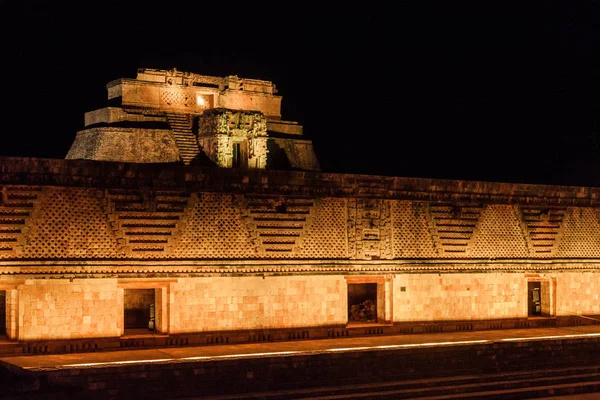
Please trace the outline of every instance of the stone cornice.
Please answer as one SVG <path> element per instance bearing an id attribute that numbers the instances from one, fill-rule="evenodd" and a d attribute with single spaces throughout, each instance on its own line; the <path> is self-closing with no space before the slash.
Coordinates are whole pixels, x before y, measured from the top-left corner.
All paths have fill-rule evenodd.
<path id="1" fill-rule="evenodd" d="M 377 275 L 388 274 L 437 273 L 472 273 L 485 272 L 510 273 L 519 272 L 528 273 L 572 271 L 582 272 L 586 271 L 595 272 L 600 271 L 600 259 L 562 260 L 511 259 L 493 260 L 456 260 L 431 259 L 427 260 L 361 261 L 329 260 L 301 261 L 295 260 L 279 260 L 270 262 L 260 261 L 223 261 L 219 260 L 201 261 L 158 261 L 154 260 L 136 261 L 13 261 L 0 261 L 0 277 L 18 276 L 20 278 L 43 276 L 61 278 L 94 277 L 127 277 L 212 276 L 272 276 L 305 274 L 309 275 L 320 274 L 333 275 L 372 274 Z"/>
<path id="2" fill-rule="evenodd" d="M 9 157 L 0 157 L 0 185 L 32 185 L 100 188 L 133 188 L 183 190 L 193 192 L 211 192 L 248 193 L 267 195 L 314 196 L 331 197 L 366 197 L 401 200 L 413 200 L 439 202 L 473 202 L 511 204 L 537 204 L 563 206 L 600 207 L 600 188 L 449 180 L 308 172 L 256 170 L 237 170 L 221 168 L 212 169 L 171 164 L 143 164 L 53 159 Z"/>

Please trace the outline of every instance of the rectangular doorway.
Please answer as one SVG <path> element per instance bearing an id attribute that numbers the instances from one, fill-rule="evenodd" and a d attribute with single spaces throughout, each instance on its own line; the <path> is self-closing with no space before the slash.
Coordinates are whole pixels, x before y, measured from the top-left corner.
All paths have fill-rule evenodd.
<path id="1" fill-rule="evenodd" d="M 537 281 L 531 282 L 531 280 L 528 284 L 528 317 L 542 316 L 542 287 L 541 282 Z"/>
<path id="2" fill-rule="evenodd" d="M 124 289 L 124 324 L 125 334 L 143 333 L 154 332 L 155 328 L 155 289 Z"/>
<path id="3" fill-rule="evenodd" d="M 377 300 L 377 283 L 358 283 L 354 284 L 348 283 L 348 323 L 378 323 Z"/>
<path id="4" fill-rule="evenodd" d="M 4 290 L 0 290 L 0 337 L 5 336 L 6 336 L 6 291 Z"/>

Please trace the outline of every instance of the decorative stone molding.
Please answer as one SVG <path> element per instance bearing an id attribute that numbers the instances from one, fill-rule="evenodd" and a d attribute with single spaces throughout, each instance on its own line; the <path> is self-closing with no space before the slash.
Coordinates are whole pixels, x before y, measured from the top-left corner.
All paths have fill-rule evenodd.
<path id="1" fill-rule="evenodd" d="M 520 206 L 520 221 L 530 252 L 530 256 L 541 257 L 552 257 L 558 250 L 563 231 L 563 223 L 567 211 L 567 207 Z"/>
<path id="2" fill-rule="evenodd" d="M 352 199 L 348 201 L 348 239 L 349 257 L 352 259 L 389 259 L 393 258 L 392 249 L 392 238 L 391 205 L 389 201 L 377 199 Z"/>
<path id="3" fill-rule="evenodd" d="M 304 234 L 310 229 L 319 201 L 309 198 L 292 198 L 281 196 L 254 196 L 248 195 L 244 197 L 243 212 L 243 219 L 252 238 L 255 247 L 260 254 L 273 256 L 280 255 L 294 256 L 302 246 Z"/>
<path id="4" fill-rule="evenodd" d="M 469 246 L 473 238 L 477 231 L 480 218 L 484 205 L 480 203 L 429 203 L 429 215 L 432 228 L 432 234 L 435 245 L 440 255 L 451 256 L 467 256 L 470 250 Z"/>
<path id="5" fill-rule="evenodd" d="M 105 195 L 107 203 L 108 219 L 115 233 L 121 251 L 129 255 L 139 255 L 148 256 L 154 254 L 164 255 L 169 253 L 179 231 L 183 229 L 186 213 L 190 208 L 190 202 L 194 201 L 196 196 L 189 193 L 176 191 L 116 190 L 107 190 Z"/>
<path id="6" fill-rule="evenodd" d="M 38 186 L 2 186 L 0 189 L 0 255 L 5 256 L 13 256 L 17 254 L 26 241 L 24 238 L 28 228 L 28 223 L 36 209 L 37 200 L 42 192 L 42 188 Z"/>

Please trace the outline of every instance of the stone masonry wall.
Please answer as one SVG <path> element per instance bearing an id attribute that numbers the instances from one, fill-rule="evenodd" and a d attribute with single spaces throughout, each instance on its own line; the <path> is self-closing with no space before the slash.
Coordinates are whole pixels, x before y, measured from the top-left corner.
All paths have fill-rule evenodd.
<path id="1" fill-rule="evenodd" d="M 515 318 L 522 318 L 527 317 L 527 281 L 524 274 L 514 273 L 481 273 L 467 274 L 459 273 L 457 274 L 425 274 L 397 275 L 394 280 L 394 321 L 428 321 L 469 320 Z"/>
<path id="2" fill-rule="evenodd" d="M 556 277 L 556 313 L 563 316 L 589 314 L 596 315 L 600 314 L 600 274 L 593 272 L 564 272 Z"/>
<path id="3" fill-rule="evenodd" d="M 117 294 L 117 279 L 75 279 L 71 282 L 65 278 L 54 280 L 27 280 L 24 285 L 18 286 L 19 296 L 19 340 L 54 339 L 67 339 L 101 337 L 115 337 L 121 335 L 123 320 L 123 309 L 122 298 L 120 304 Z"/>
<path id="4" fill-rule="evenodd" d="M 171 333 L 280 328 L 291 328 L 307 326 L 322 326 L 344 324 L 347 318 L 346 303 L 347 290 L 342 276 L 291 276 L 289 277 L 265 277 L 195 278 L 181 279 L 174 286 L 170 297 L 171 305 Z"/>

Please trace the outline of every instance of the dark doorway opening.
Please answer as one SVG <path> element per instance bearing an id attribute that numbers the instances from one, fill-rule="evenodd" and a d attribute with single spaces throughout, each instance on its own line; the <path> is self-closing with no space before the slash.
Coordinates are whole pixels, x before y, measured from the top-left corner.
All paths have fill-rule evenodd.
<path id="1" fill-rule="evenodd" d="M 233 143 L 233 150 L 232 167 L 234 168 L 238 168 L 242 167 L 241 143 Z"/>
<path id="2" fill-rule="evenodd" d="M 542 314 L 541 282 L 528 282 L 528 317 L 537 316 L 541 316 Z"/>
<path id="3" fill-rule="evenodd" d="M 134 333 L 139 333 L 151 331 L 154 331 L 154 318 L 155 296 L 155 289 L 124 289 L 124 329 L 126 330 L 125 334 Z"/>
<path id="4" fill-rule="evenodd" d="M 0 290 L 0 336 L 5 336 L 6 334 L 6 291 L 4 290 Z"/>
<path id="5" fill-rule="evenodd" d="M 348 284 L 348 323 L 377 323 L 377 283 L 362 283 L 358 284 Z"/>

